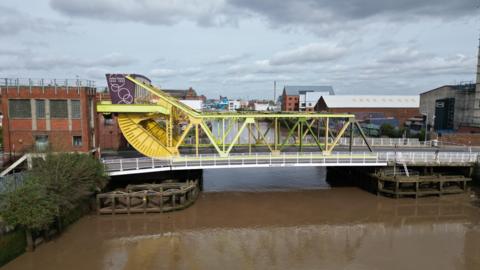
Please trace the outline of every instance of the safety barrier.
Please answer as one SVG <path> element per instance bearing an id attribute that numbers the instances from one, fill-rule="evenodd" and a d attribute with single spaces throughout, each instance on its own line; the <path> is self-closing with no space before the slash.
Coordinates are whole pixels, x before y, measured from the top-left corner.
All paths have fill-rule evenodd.
<path id="1" fill-rule="evenodd" d="M 460 152 L 379 152 L 375 153 L 365 152 L 337 152 L 329 155 L 325 155 L 319 152 L 299 153 L 301 152 L 284 152 L 280 154 L 264 153 L 235 153 L 225 157 L 214 154 L 186 155 L 164 159 L 149 158 L 145 157 L 139 158 L 113 159 L 102 160 L 110 176 L 175 170 L 202 169 L 227 168 L 277 167 L 327 166 L 383 166 L 392 165 L 396 163 L 411 166 L 470 166 L 477 161 L 478 153 Z"/>

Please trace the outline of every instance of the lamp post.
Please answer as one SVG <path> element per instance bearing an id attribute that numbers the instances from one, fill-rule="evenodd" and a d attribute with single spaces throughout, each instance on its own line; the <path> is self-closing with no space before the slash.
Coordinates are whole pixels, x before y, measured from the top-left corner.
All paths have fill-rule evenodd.
<path id="1" fill-rule="evenodd" d="M 428 108 L 426 113 L 423 113 L 421 114 L 425 116 L 425 132 L 424 139 L 424 143 L 425 145 L 427 141 L 428 129 Z"/>

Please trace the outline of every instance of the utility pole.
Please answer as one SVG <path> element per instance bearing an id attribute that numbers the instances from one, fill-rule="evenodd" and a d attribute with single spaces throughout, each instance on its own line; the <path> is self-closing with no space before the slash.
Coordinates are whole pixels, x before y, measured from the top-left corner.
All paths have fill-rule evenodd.
<path id="1" fill-rule="evenodd" d="M 427 108 L 426 116 L 425 125 L 425 132 L 424 143 L 425 145 L 427 141 L 428 129 L 428 121 L 429 123 L 428 116 L 428 106 Z"/>
<path id="2" fill-rule="evenodd" d="M 275 106 L 276 104 L 276 80 L 274 80 L 274 91 L 273 100 Z"/>

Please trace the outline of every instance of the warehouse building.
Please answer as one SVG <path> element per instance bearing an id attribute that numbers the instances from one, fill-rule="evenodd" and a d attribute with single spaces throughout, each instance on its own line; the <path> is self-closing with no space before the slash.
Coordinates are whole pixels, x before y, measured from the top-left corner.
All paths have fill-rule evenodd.
<path id="1" fill-rule="evenodd" d="M 321 96 L 328 95 L 333 95 L 335 94 L 332 86 L 285 86 L 281 97 L 282 111 L 308 111 L 313 112 Z"/>
<path id="2" fill-rule="evenodd" d="M 28 151 L 43 151 L 49 149 L 53 151 L 72 151 L 87 152 L 97 149 L 98 136 L 96 135 L 97 125 L 95 119 L 96 111 L 95 87 L 93 81 L 73 80 L 60 80 L 4 79 L 0 81 L 3 117 L 3 141 L 4 153 L 13 157 Z"/>
<path id="3" fill-rule="evenodd" d="M 442 86 L 425 92 L 420 94 L 420 111 L 427 119 L 428 126 L 438 131 L 443 131 L 476 128 L 475 111 L 479 110 L 479 101 L 477 97 L 476 85 L 472 83 L 464 83 L 462 84 Z"/>
<path id="4" fill-rule="evenodd" d="M 419 96 L 415 95 L 409 96 L 377 95 L 330 95 L 321 97 L 315 109 L 315 111 L 333 113 L 346 113 L 355 114 L 358 120 L 378 119 L 382 118 L 391 120 L 392 118 L 397 120 L 400 126 L 403 126 L 408 119 L 419 115 Z"/>

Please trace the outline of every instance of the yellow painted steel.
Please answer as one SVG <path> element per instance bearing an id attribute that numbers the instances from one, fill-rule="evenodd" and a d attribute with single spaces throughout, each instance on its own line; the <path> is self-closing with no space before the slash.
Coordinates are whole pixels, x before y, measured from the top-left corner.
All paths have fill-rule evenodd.
<path id="1" fill-rule="evenodd" d="M 248 133 L 248 150 L 252 152 L 252 146 L 264 146 L 274 155 L 278 155 L 284 146 L 292 146 L 291 140 L 295 141 L 293 145 L 299 146 L 302 152 L 302 146 L 312 145 L 304 142 L 309 133 L 313 138 L 316 144 L 324 155 L 329 155 L 337 144 L 347 128 L 354 120 L 354 116 L 350 114 L 300 113 L 261 113 L 257 112 L 247 113 L 200 112 L 192 109 L 154 86 L 141 82 L 130 76 L 125 78 L 143 88 L 151 94 L 150 104 L 108 104 L 103 102 L 97 106 L 97 111 L 105 113 L 118 112 L 118 123 L 121 130 L 128 142 L 141 153 L 149 157 L 169 157 L 178 156 L 180 147 L 188 145 L 193 145 L 195 153 L 199 156 L 199 147 L 210 144 L 221 157 L 227 157 L 235 146 L 243 146 L 241 139 L 244 132 Z M 336 119 L 343 122 L 343 126 L 337 134 L 329 136 L 329 124 Z M 317 136 L 312 129 L 315 122 L 319 123 L 317 128 L 320 129 L 320 123 L 324 124 L 324 143 L 321 142 L 323 136 Z M 282 120 L 287 130 L 287 136 L 282 136 L 281 127 Z M 267 129 L 262 132 L 261 120 L 266 123 Z M 269 131 L 273 127 L 273 139 L 267 136 Z M 215 124 L 218 129 L 216 133 L 212 129 Z M 256 138 L 252 128 L 256 129 Z M 253 144 L 250 136 L 254 137 Z M 190 142 L 186 143 L 187 138 Z"/>
<path id="2" fill-rule="evenodd" d="M 131 145 L 141 153 L 150 157 L 162 157 L 175 155 L 179 152 L 174 148 L 168 147 L 165 143 L 166 131 L 158 125 L 152 118 L 145 118 L 145 115 L 141 114 L 127 114 L 121 113 L 118 117 L 118 124 L 124 136 L 129 143 Z"/>

